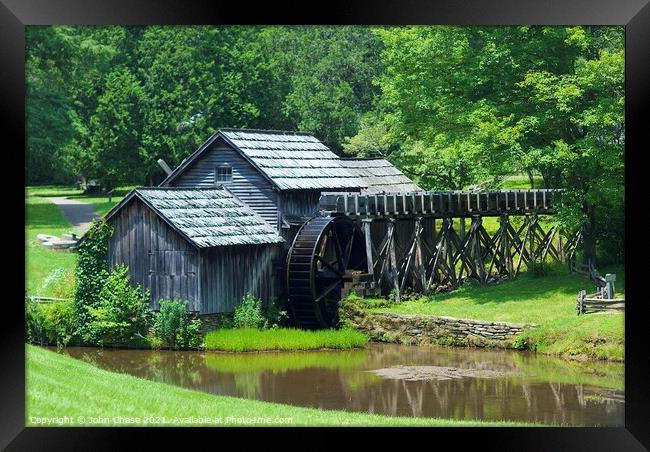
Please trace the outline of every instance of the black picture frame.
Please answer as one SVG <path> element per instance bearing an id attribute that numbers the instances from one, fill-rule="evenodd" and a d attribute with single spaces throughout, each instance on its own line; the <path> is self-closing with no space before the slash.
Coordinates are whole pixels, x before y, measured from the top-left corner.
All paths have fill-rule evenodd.
<path id="1" fill-rule="evenodd" d="M 334 1 L 318 4 L 268 2 L 257 4 L 238 2 L 187 0 L 0 0 L 0 116 L 4 131 L 2 143 L 5 150 L 25 148 L 25 26 L 64 24 L 94 25 L 203 24 L 393 24 L 398 25 L 419 24 L 498 25 L 533 24 L 558 25 L 575 24 L 626 25 L 626 244 L 626 248 L 627 296 L 631 301 L 626 305 L 625 428 L 579 428 L 439 429 L 425 432 L 420 439 L 441 446 L 451 439 L 454 449 L 468 444 L 471 438 L 477 446 L 504 450 L 587 450 L 591 451 L 642 450 L 650 447 L 650 355 L 647 350 L 647 302 L 641 294 L 644 268 L 643 233 L 647 234 L 641 213 L 645 202 L 643 154 L 648 152 L 648 112 L 650 99 L 650 0 L 507 0 L 503 1 L 459 0 L 422 0 L 358 2 Z M 199 435 L 209 442 L 222 437 L 224 431 L 191 428 L 180 430 L 158 428 L 155 434 L 138 428 L 25 428 L 25 366 L 22 298 L 19 265 L 25 249 L 19 238 L 24 233 L 17 219 L 6 237 L 17 237 L 11 241 L 18 259 L 12 259 L 5 253 L 4 280 L 11 283 L 12 292 L 5 292 L 1 349 L 4 360 L 1 366 L 0 447 L 10 450 L 75 449 L 85 450 L 112 449 L 129 443 L 131 435 L 146 436 L 148 443 L 168 441 L 170 435 L 181 436 L 198 447 Z M 24 210 L 24 170 L 10 167 L 16 164 L 8 152 L 3 155 L 6 199 L 16 203 L 15 208 L 5 207 L 6 217 L 15 217 Z M 277 428 L 279 445 L 313 444 L 334 447 L 343 440 L 331 440 L 337 433 L 327 433 L 328 441 L 321 441 L 322 433 L 305 428 L 296 433 Z M 400 431 L 372 429 L 372 437 L 399 440 L 408 448 L 413 430 Z M 234 429 L 229 434 L 240 436 L 242 429 Z"/>

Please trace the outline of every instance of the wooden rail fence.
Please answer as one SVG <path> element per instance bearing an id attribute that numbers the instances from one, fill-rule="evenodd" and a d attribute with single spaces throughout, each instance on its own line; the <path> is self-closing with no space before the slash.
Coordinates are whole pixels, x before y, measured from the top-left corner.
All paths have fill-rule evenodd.
<path id="1" fill-rule="evenodd" d="M 579 292 L 577 299 L 576 308 L 578 315 L 606 311 L 625 311 L 625 299 L 615 299 L 601 298 L 602 292 L 600 291 L 593 294 L 586 294 L 585 289 Z"/>

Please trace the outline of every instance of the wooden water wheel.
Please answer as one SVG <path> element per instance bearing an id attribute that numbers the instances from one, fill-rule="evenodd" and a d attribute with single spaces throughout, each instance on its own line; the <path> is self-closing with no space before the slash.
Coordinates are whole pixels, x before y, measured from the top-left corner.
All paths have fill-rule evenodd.
<path id="1" fill-rule="evenodd" d="M 298 327 L 309 329 L 336 327 L 338 322 L 338 303 L 341 298 L 341 292 L 346 282 L 352 281 L 355 275 L 365 271 L 366 261 L 363 235 L 357 225 L 346 217 L 340 216 L 332 217 L 324 216 L 313 218 L 302 226 L 298 232 L 288 253 L 286 279 L 290 312 Z"/>

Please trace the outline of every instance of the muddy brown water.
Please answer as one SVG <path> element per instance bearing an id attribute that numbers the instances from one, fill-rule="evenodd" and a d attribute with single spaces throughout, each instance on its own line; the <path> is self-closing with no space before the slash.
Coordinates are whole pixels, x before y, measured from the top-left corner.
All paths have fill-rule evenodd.
<path id="1" fill-rule="evenodd" d="M 230 354 L 210 352 L 189 352 L 68 348 L 63 352 L 72 357 L 90 362 L 102 368 L 209 393 L 301 406 L 364 412 L 394 416 L 431 417 L 454 419 L 506 420 L 577 426 L 623 426 L 624 420 L 623 363 L 577 362 L 525 352 L 463 348 L 401 346 L 389 344 L 372 344 L 363 350 L 278 353 L 250 353 Z"/>

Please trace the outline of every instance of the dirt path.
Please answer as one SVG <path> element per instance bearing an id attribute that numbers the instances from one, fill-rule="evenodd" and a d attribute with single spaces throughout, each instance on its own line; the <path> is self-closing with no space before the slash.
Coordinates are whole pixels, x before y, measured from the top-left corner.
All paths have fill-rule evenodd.
<path id="1" fill-rule="evenodd" d="M 71 223 L 76 232 L 83 234 L 89 229 L 92 219 L 100 216 L 95 211 L 92 205 L 87 203 L 63 197 L 49 197 L 48 200 L 59 206 L 67 220 Z"/>

